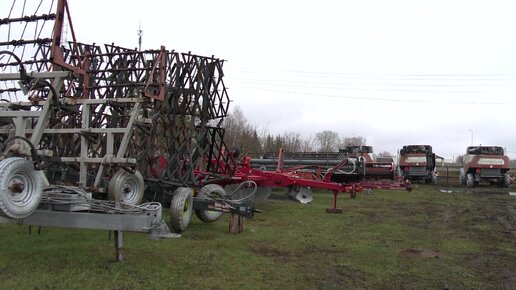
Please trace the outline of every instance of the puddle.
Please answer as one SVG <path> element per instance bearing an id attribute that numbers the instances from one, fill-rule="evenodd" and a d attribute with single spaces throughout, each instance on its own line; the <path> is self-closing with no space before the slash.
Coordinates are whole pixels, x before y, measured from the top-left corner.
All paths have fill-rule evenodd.
<path id="1" fill-rule="evenodd" d="M 439 189 L 439 192 L 444 193 L 463 193 L 466 191 L 462 189 L 452 189 L 442 188 L 444 189 Z"/>

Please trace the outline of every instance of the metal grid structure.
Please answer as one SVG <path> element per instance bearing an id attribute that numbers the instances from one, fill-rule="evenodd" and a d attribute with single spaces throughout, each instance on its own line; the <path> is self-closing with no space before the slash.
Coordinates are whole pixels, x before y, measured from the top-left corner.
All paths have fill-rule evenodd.
<path id="1" fill-rule="evenodd" d="M 12 6 L 2 12 L 7 14 L 0 19 L 0 53 L 0 94 L 3 101 L 0 105 L 0 143 L 6 152 L 20 149 L 10 143 L 21 143 L 12 136 L 26 137 L 38 152 L 38 166 L 46 168 L 47 176 L 52 183 L 77 185 L 95 192 L 105 191 L 110 178 L 121 168 L 133 173 L 138 170 L 154 191 L 171 191 L 178 186 L 202 185 L 203 181 L 196 178 L 195 170 L 206 172 L 203 176 L 231 175 L 235 168 L 232 156 L 226 152 L 223 142 L 224 130 L 219 126 L 228 112 L 229 100 L 223 80 L 223 60 L 167 50 L 163 46 L 159 49 L 141 51 L 119 47 L 112 44 L 102 46 L 77 42 L 73 28 L 67 2 L 60 0 L 35 3 L 28 1 L 13 1 Z M 64 43 L 61 38 L 65 28 L 71 31 L 72 41 Z M 221 160 L 224 162 L 212 162 L 208 160 Z"/>
<path id="2" fill-rule="evenodd" d="M 267 196 L 272 186 L 287 187 L 292 198 L 307 202 L 311 199 L 311 187 L 331 190 L 335 196 L 332 211 L 336 211 L 336 199 L 339 192 L 349 192 L 353 196 L 362 189 L 359 185 L 334 183 L 329 180 L 308 180 L 293 174 L 252 170 L 248 161 L 238 165 L 234 160 L 236 153 L 228 150 L 224 144 L 224 129 L 219 126 L 228 113 L 229 100 L 223 79 L 223 60 L 167 50 L 164 46 L 154 50 L 129 49 L 114 45 L 83 44 L 76 40 L 67 0 L 14 1 L 5 10 L 0 3 L 1 14 L 0 22 L 0 148 L 0 216 L 41 225 L 59 225 L 77 227 L 91 227 L 90 222 L 76 223 L 87 215 L 72 213 L 89 211 L 94 214 L 94 227 L 119 231 L 128 229 L 117 215 L 128 214 L 139 224 L 150 225 L 162 236 L 166 236 L 165 224 L 159 218 L 149 220 L 148 215 L 158 211 L 139 204 L 144 193 L 149 200 L 171 202 L 171 226 L 177 231 L 185 230 L 193 210 L 202 221 L 213 222 L 224 212 L 252 217 L 255 206 L 249 198 L 259 192 Z M 241 198 L 231 199 L 247 184 L 252 189 Z M 239 184 L 229 195 L 221 186 Z M 150 231 L 150 226 L 128 228 L 138 231 Z M 71 41 L 62 41 L 65 30 L 70 32 Z M 58 211 L 68 211 L 70 219 L 61 222 L 63 214 Z M 346 160 L 333 169 L 338 170 L 350 164 Z M 112 199 L 101 207 L 97 200 Z M 200 188 L 194 200 L 192 187 Z M 137 214 L 126 208 L 138 208 Z M 40 179 L 48 181 L 43 187 Z M 45 175 L 36 171 L 44 169 Z"/>
<path id="3" fill-rule="evenodd" d="M 171 202 L 171 224 L 175 231 L 185 230 L 193 210 L 193 187 L 201 187 L 209 181 L 232 177 L 237 165 L 223 143 L 224 131 L 220 126 L 228 112 L 229 100 L 223 79 L 223 60 L 160 48 L 152 50 L 130 49 L 112 45 L 81 44 L 76 38 L 67 0 L 13 0 L 0 2 L 0 223 L 15 222 L 21 224 L 114 230 L 117 259 L 121 259 L 122 231 L 148 232 L 154 237 L 175 237 L 161 218 L 161 204 L 152 202 L 140 204 L 144 194 L 148 200 Z M 253 204 L 228 200 L 206 199 L 197 201 L 199 214 L 208 222 L 216 221 L 223 211 L 251 217 L 253 213 Z M 214 205 L 224 206 L 223 210 L 213 213 L 209 211 Z M 210 192 L 202 191 L 209 197 Z"/>

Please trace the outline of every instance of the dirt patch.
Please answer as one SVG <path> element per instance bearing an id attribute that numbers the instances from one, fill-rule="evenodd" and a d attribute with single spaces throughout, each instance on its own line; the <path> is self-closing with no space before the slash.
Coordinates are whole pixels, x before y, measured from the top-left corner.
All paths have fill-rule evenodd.
<path id="1" fill-rule="evenodd" d="M 338 253 L 342 253 L 344 251 L 337 249 L 337 245 L 332 245 L 332 248 L 325 248 L 317 246 L 312 246 L 308 247 L 304 250 L 304 254 L 308 254 L 325 255 L 333 255 Z"/>
<path id="2" fill-rule="evenodd" d="M 279 262 L 291 262 L 297 260 L 298 256 L 294 253 L 288 251 L 280 250 L 275 248 L 269 247 L 261 247 L 253 249 L 253 252 L 266 257 L 271 258 L 276 261 Z"/>
<path id="3" fill-rule="evenodd" d="M 431 250 L 427 249 L 419 249 L 409 248 L 401 251 L 400 250 L 400 255 L 408 257 L 430 258 L 440 258 L 444 255 L 438 251 Z"/>

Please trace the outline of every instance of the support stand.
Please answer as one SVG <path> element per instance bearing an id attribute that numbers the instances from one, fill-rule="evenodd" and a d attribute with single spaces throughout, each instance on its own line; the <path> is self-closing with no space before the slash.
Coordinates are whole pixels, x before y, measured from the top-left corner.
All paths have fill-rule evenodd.
<path id="1" fill-rule="evenodd" d="M 122 249 L 123 245 L 123 232 L 121 231 L 115 230 L 114 232 L 115 248 L 116 258 L 115 256 L 116 261 L 123 261 Z"/>
<path id="2" fill-rule="evenodd" d="M 231 213 L 230 217 L 229 230 L 230 233 L 241 233 L 243 232 L 243 228 L 244 218 L 242 215 L 234 213 Z"/>
<path id="3" fill-rule="evenodd" d="M 326 213 L 341 214 L 343 213 L 343 209 L 341 208 L 337 208 L 337 201 L 338 191 L 333 191 L 334 198 L 333 207 L 334 208 L 328 208 L 326 209 Z"/>

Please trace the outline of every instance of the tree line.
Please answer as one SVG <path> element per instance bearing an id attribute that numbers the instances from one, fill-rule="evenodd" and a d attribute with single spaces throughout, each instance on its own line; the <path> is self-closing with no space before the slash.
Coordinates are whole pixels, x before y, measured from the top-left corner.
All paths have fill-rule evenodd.
<path id="1" fill-rule="evenodd" d="M 236 106 L 233 111 L 224 121 L 223 126 L 225 129 L 224 141 L 229 148 L 237 148 L 244 153 L 254 153 L 277 152 L 281 146 L 285 152 L 335 152 L 347 145 L 357 145 L 359 146 L 366 145 L 366 138 L 361 136 L 345 137 L 340 137 L 338 133 L 330 130 L 324 130 L 315 134 L 314 136 L 304 137 L 298 132 L 287 131 L 282 134 L 271 134 L 268 130 L 263 128 L 259 129 L 254 125 L 250 124 L 240 108 Z"/>

